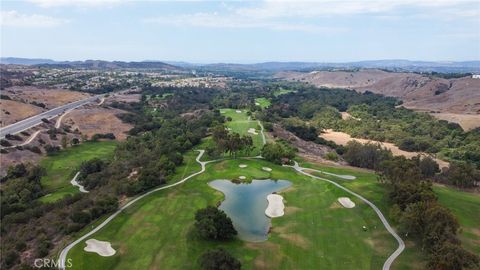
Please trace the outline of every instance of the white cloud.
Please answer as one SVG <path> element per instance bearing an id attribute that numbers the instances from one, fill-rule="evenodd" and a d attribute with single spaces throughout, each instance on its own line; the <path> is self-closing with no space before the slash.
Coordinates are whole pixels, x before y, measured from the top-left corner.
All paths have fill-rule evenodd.
<path id="1" fill-rule="evenodd" d="M 338 0 L 294 1 L 267 0 L 255 7 L 241 8 L 236 10 L 236 13 L 252 17 L 270 18 L 279 17 L 310 17 L 327 16 L 350 15 L 368 14 L 375 15 L 382 15 L 396 13 L 402 9 L 409 9 L 409 12 L 418 12 L 422 13 L 429 12 L 440 12 L 445 13 L 452 9 L 456 11 L 453 15 L 470 14 L 473 12 L 478 15 L 480 11 L 480 5 L 478 1 L 460 0 L 370 0 L 364 1 Z M 457 11 L 464 11 L 464 13 Z"/>
<path id="2" fill-rule="evenodd" d="M 165 25 L 197 27 L 220 28 L 261 28 L 274 30 L 299 31 L 323 33 L 342 32 L 346 31 L 348 29 L 337 27 L 327 27 L 314 24 L 295 22 L 284 22 L 276 20 L 270 20 L 243 16 L 236 14 L 220 15 L 217 13 L 196 13 L 194 14 L 187 14 L 172 16 L 165 16 L 148 18 L 143 21 L 147 23 L 155 23 Z"/>
<path id="3" fill-rule="evenodd" d="M 345 27 L 327 26 L 319 22 L 319 18 L 329 19 L 360 15 L 373 16 L 379 19 L 388 20 L 401 20 L 407 17 L 432 18 L 444 20 L 465 19 L 477 19 L 480 15 L 480 2 L 464 0 L 368 0 L 364 1 L 340 0 L 321 0 L 299 1 L 266 0 L 261 2 L 250 3 L 245 7 L 234 2 L 221 2 L 221 15 L 216 12 L 210 13 L 203 13 L 183 14 L 172 16 L 163 16 L 146 18 L 143 22 L 167 25 L 218 28 L 260 28 L 276 30 L 287 30 L 326 33 L 334 33 L 349 31 Z"/>
<path id="4" fill-rule="evenodd" d="M 56 18 L 48 16 L 35 14 L 29 15 L 16 12 L 18 11 L 12 10 L 10 11 L 1 11 L 1 15 L 0 24 L 2 27 L 6 26 L 15 27 L 36 27 L 40 28 L 53 27 L 66 23 L 68 23 L 68 20 Z"/>
<path id="5" fill-rule="evenodd" d="M 118 4 L 126 1 L 120 0 L 28 0 L 32 3 L 44 8 L 55 7 L 75 6 L 78 7 L 91 7 L 110 6 Z"/>

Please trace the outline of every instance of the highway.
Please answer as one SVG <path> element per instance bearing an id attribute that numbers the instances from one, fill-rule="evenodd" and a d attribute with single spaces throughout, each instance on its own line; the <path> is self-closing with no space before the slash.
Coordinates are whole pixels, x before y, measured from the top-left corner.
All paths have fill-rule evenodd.
<path id="1" fill-rule="evenodd" d="M 7 126 L 0 129 L 0 139 L 4 139 L 6 134 L 16 134 L 18 133 L 36 126 L 42 123 L 41 119 L 45 118 L 49 120 L 58 116 L 62 114 L 66 111 L 76 108 L 91 102 L 103 97 L 103 95 L 97 95 L 81 100 L 66 104 L 61 106 L 28 118 Z"/>

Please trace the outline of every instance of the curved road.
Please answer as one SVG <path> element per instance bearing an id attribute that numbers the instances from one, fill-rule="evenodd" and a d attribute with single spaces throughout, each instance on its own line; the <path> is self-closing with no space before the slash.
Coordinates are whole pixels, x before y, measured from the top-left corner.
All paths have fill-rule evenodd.
<path id="1" fill-rule="evenodd" d="M 361 200 L 370 206 L 376 213 L 387 230 L 397 241 L 399 246 L 389 257 L 384 263 L 382 270 L 390 270 L 391 265 L 394 261 L 403 251 L 405 247 L 404 241 L 400 237 L 393 229 L 379 209 L 372 203 L 360 195 L 352 191 L 333 181 L 323 178 L 312 175 L 303 171 L 304 170 L 309 170 L 309 168 L 300 167 L 296 160 L 294 166 L 286 166 L 291 167 L 300 173 L 313 178 L 328 182 L 349 193 L 353 195 Z"/>
<path id="2" fill-rule="evenodd" d="M 208 161 L 204 162 L 200 161 L 200 160 L 203 155 L 205 151 L 203 150 L 198 150 L 199 154 L 195 160 L 201 165 L 201 170 L 197 172 L 192 174 L 185 178 L 179 181 L 172 184 L 160 187 L 152 190 L 134 199 L 126 204 L 109 217 L 99 225 L 91 231 L 76 240 L 67 246 L 61 251 L 58 262 L 59 269 L 65 269 L 66 258 L 68 253 L 73 247 L 92 235 L 97 232 L 104 227 L 124 210 L 139 200 L 155 192 L 182 184 L 189 179 L 202 173 L 205 171 L 205 165 L 214 161 Z"/>
<path id="3" fill-rule="evenodd" d="M 76 108 L 91 102 L 99 98 L 103 97 L 103 95 L 97 95 L 81 100 L 66 104 L 61 106 L 28 118 L 7 126 L 0 129 L 0 139 L 4 138 L 6 134 L 16 134 L 25 130 L 29 129 L 42 123 L 42 118 L 51 119 L 60 115 L 64 113 L 65 111 Z"/>

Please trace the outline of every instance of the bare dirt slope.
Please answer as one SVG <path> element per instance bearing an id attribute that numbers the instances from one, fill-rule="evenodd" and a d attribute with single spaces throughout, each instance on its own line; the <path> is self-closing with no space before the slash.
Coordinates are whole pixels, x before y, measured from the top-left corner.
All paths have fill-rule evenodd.
<path id="1" fill-rule="evenodd" d="M 472 115 L 474 114 L 465 114 L 443 113 L 432 113 L 430 114 L 438 119 L 443 120 L 445 120 L 451 122 L 458 123 L 464 130 L 468 131 L 476 128 L 480 126 L 480 114 Z"/>
<path id="2" fill-rule="evenodd" d="M 369 91 L 383 95 L 397 97 L 403 100 L 405 107 L 418 110 L 464 114 L 480 114 L 480 79 L 475 79 L 468 77 L 453 79 L 448 79 L 411 73 L 401 73 L 387 72 L 379 70 L 361 70 L 356 72 L 338 71 L 316 71 L 308 73 L 296 72 L 281 72 L 276 74 L 276 77 L 288 80 L 307 82 L 319 87 L 342 88 L 352 89 L 361 92 Z"/>

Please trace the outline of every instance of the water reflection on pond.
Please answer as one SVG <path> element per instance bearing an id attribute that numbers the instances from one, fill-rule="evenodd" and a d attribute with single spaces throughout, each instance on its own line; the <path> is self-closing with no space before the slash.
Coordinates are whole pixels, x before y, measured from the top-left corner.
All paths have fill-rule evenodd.
<path id="1" fill-rule="evenodd" d="M 238 232 L 239 238 L 246 241 L 258 242 L 267 240 L 270 226 L 270 219 L 264 214 L 268 204 L 266 197 L 273 192 L 277 192 L 290 186 L 292 182 L 285 180 L 254 180 L 250 183 L 243 183 L 237 184 L 227 180 L 215 180 L 208 183 L 210 186 L 224 193 L 225 199 L 221 204 L 219 208 L 224 211 L 232 219 L 234 227 Z"/>

